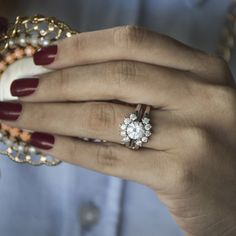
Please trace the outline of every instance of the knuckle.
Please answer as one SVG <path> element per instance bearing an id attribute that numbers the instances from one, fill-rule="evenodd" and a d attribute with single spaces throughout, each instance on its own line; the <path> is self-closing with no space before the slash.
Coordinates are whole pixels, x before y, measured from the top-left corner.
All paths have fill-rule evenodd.
<path id="1" fill-rule="evenodd" d="M 84 34 L 85 33 L 78 33 L 70 38 L 73 40 L 71 44 L 73 49 L 76 49 L 73 51 L 77 54 L 79 52 L 83 51 L 86 47 L 87 40 L 85 39 Z"/>
<path id="2" fill-rule="evenodd" d="M 186 145 L 190 148 L 186 149 L 186 151 L 190 150 L 191 154 L 192 155 L 196 156 L 196 154 L 199 155 L 203 154 L 201 153 L 206 153 L 206 150 L 209 148 L 211 140 L 211 136 L 209 132 L 206 130 L 202 128 L 196 127 L 191 127 L 185 129 L 182 134 L 183 136 L 185 147 Z"/>
<path id="3" fill-rule="evenodd" d="M 66 69 L 62 69 L 57 72 L 57 78 L 56 82 L 58 87 L 59 87 L 60 94 L 65 100 L 69 100 L 69 96 L 71 91 L 70 90 L 71 88 L 70 83 L 70 79 L 69 79 L 71 75 L 70 74 L 70 70 Z"/>
<path id="4" fill-rule="evenodd" d="M 135 62 L 127 61 L 121 61 L 114 64 L 113 65 L 111 71 L 113 75 L 115 84 L 115 86 L 120 92 L 120 89 L 123 89 L 130 85 L 132 83 L 134 83 L 137 77 L 137 65 Z"/>
<path id="5" fill-rule="evenodd" d="M 104 130 L 109 130 L 113 128 L 114 128 L 114 124 L 116 124 L 116 113 L 114 104 L 108 103 L 89 103 L 91 104 L 87 105 L 86 109 L 88 113 L 88 116 L 86 120 L 88 128 L 93 131 L 96 132 L 104 132 Z"/>
<path id="6" fill-rule="evenodd" d="M 26 119 L 27 127 L 29 127 L 30 129 L 31 124 L 35 124 L 35 123 L 31 121 L 36 121 L 39 125 L 40 123 L 40 127 L 47 127 L 50 121 L 49 116 L 50 118 L 50 112 L 46 105 L 42 104 L 40 107 L 40 113 L 38 110 L 37 106 L 36 106 L 33 104 L 25 104 L 24 106 L 23 113 L 30 114 L 29 116 L 27 115 L 25 116 L 27 120 Z"/>
<path id="7" fill-rule="evenodd" d="M 117 153 L 112 145 L 100 145 L 97 150 L 96 155 L 96 159 L 99 166 L 104 167 L 115 167 L 117 166 L 119 162 L 119 157 L 118 159 Z"/>
<path id="8" fill-rule="evenodd" d="M 175 173 L 175 183 L 177 187 L 180 191 L 182 191 L 184 190 L 185 192 L 190 190 L 195 184 L 196 186 L 197 180 L 197 176 L 192 165 L 188 163 L 183 163 L 185 164 L 181 164 L 178 169 Z"/>
<path id="9" fill-rule="evenodd" d="M 218 97 L 217 102 L 218 102 L 222 101 L 224 108 L 227 104 L 231 105 L 232 103 L 235 104 L 236 98 L 236 96 L 235 89 L 230 87 L 226 87 L 218 86 L 217 88 L 216 86 L 214 93 L 215 91 L 215 100 L 217 96 L 217 99 Z"/>
<path id="10" fill-rule="evenodd" d="M 208 86 L 206 91 L 208 99 L 208 104 L 210 100 L 210 102 L 215 111 L 222 113 L 222 114 L 226 112 L 229 114 L 233 112 L 236 105 L 236 92 L 235 88 L 227 86 L 223 86 L 217 85 L 219 86 Z"/>
<path id="11" fill-rule="evenodd" d="M 224 59 L 219 56 L 210 54 L 209 56 L 208 54 L 208 60 L 207 64 L 214 65 L 214 67 L 219 78 L 221 78 L 221 82 L 224 84 L 232 84 L 232 79 L 233 81 L 232 75 L 229 68 L 227 63 Z"/>
<path id="12" fill-rule="evenodd" d="M 225 60 L 222 58 L 216 55 L 211 55 L 213 56 L 210 56 L 217 68 L 221 71 L 223 71 L 223 72 L 228 70 L 228 66 Z"/>
<path id="13" fill-rule="evenodd" d="M 129 49 L 134 47 L 140 44 L 143 40 L 145 36 L 147 31 L 143 28 L 136 26 L 131 25 L 127 25 L 127 26 L 118 27 L 114 28 L 114 45 L 119 47 Z"/>

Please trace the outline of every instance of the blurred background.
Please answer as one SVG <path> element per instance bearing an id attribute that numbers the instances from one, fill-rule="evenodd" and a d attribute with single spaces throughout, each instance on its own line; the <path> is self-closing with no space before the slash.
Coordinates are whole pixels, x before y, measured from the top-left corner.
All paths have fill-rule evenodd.
<path id="1" fill-rule="evenodd" d="M 1 156 L 0 161 L 1 174 L 0 187 L 0 214 L 0 236 L 28 236 L 79 235 L 102 236 L 124 235 L 133 236 L 181 236 L 182 232 L 172 219 L 168 211 L 151 190 L 138 184 L 107 176 L 64 163 L 58 167 L 51 168 L 45 167 L 38 168 L 16 164 Z M 0 0 L 0 16 L 6 17 L 13 23 L 16 16 L 29 16 L 37 14 L 56 17 L 65 22 L 78 31 L 92 31 L 122 25 L 139 25 L 171 36 L 193 47 L 213 53 L 216 49 L 221 36 L 229 5 L 232 0 L 95 0 L 14 0 Z M 235 59 L 235 50 L 233 50 L 231 68 L 236 76 Z"/>
<path id="2" fill-rule="evenodd" d="M 214 52 L 217 46 L 222 29 L 225 20 L 228 7 L 232 0 L 226 0 L 222 1 L 214 0 L 131 0 L 67 0 L 30 0 L 32 1 L 24 0 L 19 1 L 15 0 L 1 0 L 0 15 L 8 17 L 12 22 L 17 15 L 25 16 L 37 14 L 41 14 L 49 16 L 54 16 L 64 21 L 79 31 L 89 31 L 112 27 L 119 25 L 125 25 L 129 24 L 142 26 L 171 36 L 187 44 L 209 52 Z"/>
<path id="3" fill-rule="evenodd" d="M 131 24 L 139 25 L 168 34 L 180 40 L 206 50 L 214 50 L 218 41 L 218 37 L 221 32 L 222 26 L 228 6 L 231 0 L 218 1 L 216 0 L 139 0 L 69 0 L 40 0 L 42 1 L 34 0 L 1 0 L 0 15 L 11 19 L 12 21 L 18 15 L 22 16 L 27 15 L 41 14 L 49 16 L 54 16 L 66 22 L 79 31 L 88 31 L 111 27 L 118 25 Z"/>

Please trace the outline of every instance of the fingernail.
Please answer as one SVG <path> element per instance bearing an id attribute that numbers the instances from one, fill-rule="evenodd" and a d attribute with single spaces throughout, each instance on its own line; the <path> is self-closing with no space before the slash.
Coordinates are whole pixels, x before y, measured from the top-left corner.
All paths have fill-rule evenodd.
<path id="1" fill-rule="evenodd" d="M 22 105 L 19 103 L 2 102 L 0 102 L 0 119 L 9 121 L 13 121 L 17 120 L 20 115 L 20 114 L 22 110 Z"/>
<path id="2" fill-rule="evenodd" d="M 45 133 L 35 132 L 36 133 L 32 133 L 30 141 L 30 144 L 37 148 L 48 150 L 52 148 L 53 148 L 53 147 L 55 140 L 54 136 L 50 134 Z"/>
<path id="3" fill-rule="evenodd" d="M 12 82 L 10 89 L 12 96 L 22 97 L 30 95 L 34 93 L 38 86 L 39 80 L 40 79 L 34 78 L 31 78 L 27 79 L 18 79 Z"/>
<path id="4" fill-rule="evenodd" d="M 51 64 L 54 60 L 57 53 L 57 49 L 58 49 L 57 45 L 52 45 L 43 48 L 36 52 L 33 57 L 35 65 L 47 65 Z"/>
<path id="5" fill-rule="evenodd" d="M 5 33 L 7 30 L 8 24 L 8 20 L 6 18 L 2 17 L 0 17 L 0 33 Z"/>

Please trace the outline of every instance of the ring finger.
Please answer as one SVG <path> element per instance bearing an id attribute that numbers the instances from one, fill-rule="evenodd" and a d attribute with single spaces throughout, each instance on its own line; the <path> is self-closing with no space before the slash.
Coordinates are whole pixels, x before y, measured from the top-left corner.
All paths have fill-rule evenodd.
<path id="1" fill-rule="evenodd" d="M 66 136 L 79 137 L 83 137 L 106 140 L 110 142 L 119 143 L 121 142 L 120 129 L 119 125 L 128 114 L 134 112 L 135 107 L 131 106 L 104 102 L 86 102 L 84 103 L 25 103 L 21 104 L 17 103 L 0 103 L 0 118 L 8 125 L 34 131 L 44 132 Z M 159 150 L 168 149 L 175 144 L 178 139 L 177 127 L 178 119 L 171 111 L 151 110 L 151 123 L 153 127 L 153 134 L 149 142 L 144 146 L 146 147 Z"/>

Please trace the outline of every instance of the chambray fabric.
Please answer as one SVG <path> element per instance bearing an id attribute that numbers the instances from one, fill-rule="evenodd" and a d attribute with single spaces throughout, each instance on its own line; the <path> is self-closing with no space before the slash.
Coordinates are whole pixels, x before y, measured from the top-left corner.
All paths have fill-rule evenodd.
<path id="1" fill-rule="evenodd" d="M 14 163 L 0 155 L 0 167 L 1 171 L 0 186 L 0 236 L 7 236 L 91 236 L 179 236 L 183 235 L 181 231 L 172 218 L 168 211 L 151 189 L 136 183 L 105 175 L 76 166 L 64 163 L 57 167 L 33 167 Z M 217 0 L 130 0 L 52 0 L 31 1 L 21 0 L 21 6 L 16 10 L 18 15 L 30 15 L 38 13 L 58 17 L 80 31 L 88 31 L 111 27 L 119 25 L 134 24 L 167 34 L 191 46 L 210 52 L 215 50 L 222 28 L 226 13 L 230 0 L 221 1 Z M 87 228 L 82 227 L 85 216 L 81 212 L 81 208 L 89 203 L 93 203 L 99 211 L 98 222 Z"/>

